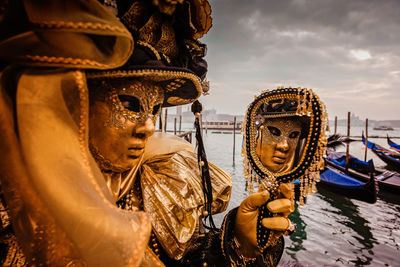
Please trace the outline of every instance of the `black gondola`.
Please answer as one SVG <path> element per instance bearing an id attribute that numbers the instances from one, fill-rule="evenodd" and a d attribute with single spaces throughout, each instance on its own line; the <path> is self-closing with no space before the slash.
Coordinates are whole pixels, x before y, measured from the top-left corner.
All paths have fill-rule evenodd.
<path id="1" fill-rule="evenodd" d="M 361 181 L 367 182 L 370 180 L 368 167 L 368 163 L 357 158 L 353 156 L 349 155 L 348 168 L 346 172 L 346 157 L 344 152 L 330 152 L 326 160 L 326 164 L 331 167 L 339 170 Z M 389 191 L 399 194 L 400 192 L 400 174 L 396 172 L 385 170 L 381 170 L 375 169 L 375 177 L 377 181 L 379 186 L 380 192 Z"/>
<path id="2" fill-rule="evenodd" d="M 388 135 L 387 136 L 387 140 L 388 144 L 390 147 L 392 149 L 398 152 L 400 152 L 400 145 L 395 143 L 390 139 Z"/>
<path id="3" fill-rule="evenodd" d="M 331 166 L 327 163 L 324 172 L 320 174 L 321 180 L 318 185 L 326 188 L 335 193 L 343 195 L 349 198 L 355 199 L 370 203 L 375 203 L 377 199 L 378 188 L 376 180 L 374 174 L 372 170 L 374 169 L 372 160 L 369 163 L 370 176 L 367 182 L 364 182 L 354 178 L 342 171 Z"/>
<path id="4" fill-rule="evenodd" d="M 370 149 L 382 160 L 396 171 L 400 171 L 400 153 L 392 151 L 374 143 L 367 140 L 367 144 L 363 133 L 362 135 L 362 140 L 365 146 L 366 144 L 369 149 Z"/>

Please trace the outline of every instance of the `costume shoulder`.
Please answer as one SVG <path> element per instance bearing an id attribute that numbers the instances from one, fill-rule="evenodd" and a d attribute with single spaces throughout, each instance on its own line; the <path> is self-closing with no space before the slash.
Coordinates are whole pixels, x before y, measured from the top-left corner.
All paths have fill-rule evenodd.
<path id="1" fill-rule="evenodd" d="M 201 203 L 198 205 L 203 205 L 204 203 L 201 181 L 201 175 L 197 158 L 197 153 L 195 153 L 193 145 L 182 138 L 164 133 L 156 133 L 147 141 L 143 162 L 144 169 L 150 166 L 159 175 L 171 175 L 175 177 L 174 181 L 181 181 L 192 186 L 195 194 L 201 195 Z M 210 175 L 213 187 L 213 213 L 223 212 L 227 207 L 229 200 L 232 185 L 232 181 L 230 175 L 220 168 L 211 162 L 209 162 Z"/>
<path id="2" fill-rule="evenodd" d="M 144 156 L 144 163 L 154 157 L 169 154 L 176 153 L 180 151 L 188 151 L 194 153 L 194 149 L 192 144 L 181 138 L 177 136 L 164 133 L 160 132 L 157 132 L 149 138 L 146 144 Z"/>
<path id="3" fill-rule="evenodd" d="M 204 195 L 202 189 L 202 184 L 197 157 L 192 145 L 179 137 L 158 133 L 149 139 L 146 148 L 143 165 L 140 173 L 144 204 L 144 208 L 151 218 L 153 229 L 164 249 L 172 258 L 179 259 L 184 255 L 185 251 L 197 237 L 200 220 L 204 207 Z M 211 180 L 213 187 L 213 196 L 212 213 L 218 213 L 223 211 L 228 207 L 232 184 L 230 176 L 224 171 L 212 163 L 209 163 Z"/>

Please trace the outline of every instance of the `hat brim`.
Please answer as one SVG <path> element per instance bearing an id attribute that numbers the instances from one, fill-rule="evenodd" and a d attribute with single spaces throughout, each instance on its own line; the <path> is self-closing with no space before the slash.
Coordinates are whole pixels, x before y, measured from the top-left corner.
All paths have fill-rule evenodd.
<path id="1" fill-rule="evenodd" d="M 87 72 L 87 79 L 127 79 L 128 83 L 130 78 L 140 78 L 153 81 L 161 86 L 164 90 L 164 99 L 163 106 L 166 107 L 188 104 L 193 102 L 199 98 L 202 92 L 202 87 L 200 78 L 188 69 L 176 67 L 158 67 L 140 66 L 133 66 L 127 69 L 123 69 L 104 71 Z"/>

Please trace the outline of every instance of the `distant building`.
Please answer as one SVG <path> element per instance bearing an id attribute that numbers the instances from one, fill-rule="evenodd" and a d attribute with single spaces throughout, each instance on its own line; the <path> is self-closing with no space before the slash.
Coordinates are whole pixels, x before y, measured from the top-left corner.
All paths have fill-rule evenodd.
<path id="1" fill-rule="evenodd" d="M 368 122 L 369 127 L 389 126 L 394 127 L 400 127 L 400 120 L 373 120 L 369 119 Z M 350 125 L 353 126 L 365 126 L 365 120 L 362 120 L 357 116 L 355 114 L 351 114 L 350 121 Z M 338 119 L 337 122 L 337 126 L 347 126 L 347 118 L 345 119 Z M 329 120 L 330 128 L 333 129 L 334 127 L 334 120 Z"/>
<path id="2" fill-rule="evenodd" d="M 233 122 L 235 116 L 237 122 L 242 122 L 244 119 L 244 115 L 239 115 L 221 114 L 217 114 L 217 113 L 216 109 L 211 109 L 207 110 L 203 110 L 202 113 L 202 117 L 203 121 L 226 121 Z M 179 118 L 181 115 L 182 119 L 183 124 L 184 123 L 189 122 L 193 122 L 194 120 L 194 116 L 192 112 L 190 110 L 190 106 L 188 111 L 182 111 L 181 107 L 179 105 L 176 109 L 176 114 L 172 114 L 168 113 L 168 120 L 169 122 L 173 122 L 176 117 L 179 122 Z"/>

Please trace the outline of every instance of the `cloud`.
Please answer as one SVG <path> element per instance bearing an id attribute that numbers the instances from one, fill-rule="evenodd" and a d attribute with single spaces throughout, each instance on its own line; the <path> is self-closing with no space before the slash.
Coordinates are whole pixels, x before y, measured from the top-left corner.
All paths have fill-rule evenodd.
<path id="1" fill-rule="evenodd" d="M 356 59 L 362 61 L 367 60 L 372 58 L 371 54 L 366 50 L 359 49 L 357 50 L 350 50 L 350 54 Z"/>
<path id="2" fill-rule="evenodd" d="M 246 107 L 256 94 L 265 89 L 272 89 L 279 85 L 313 88 L 327 104 L 329 114 L 333 116 L 349 110 L 362 117 L 368 115 L 372 119 L 399 119 L 400 109 L 396 102 L 400 99 L 397 87 L 400 83 L 400 26 L 400 2 L 395 0 L 376 1 L 372 0 L 328 0 L 324 1 L 314 0 L 286 0 L 276 1 L 254 0 L 216 0 L 210 1 L 213 11 L 213 27 L 202 41 L 208 44 L 207 60 L 209 64 L 208 78 L 211 82 L 211 95 L 201 99 L 209 108 L 214 107 L 221 113 L 244 114 Z"/>

